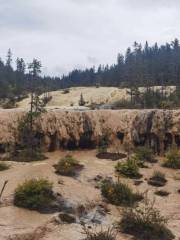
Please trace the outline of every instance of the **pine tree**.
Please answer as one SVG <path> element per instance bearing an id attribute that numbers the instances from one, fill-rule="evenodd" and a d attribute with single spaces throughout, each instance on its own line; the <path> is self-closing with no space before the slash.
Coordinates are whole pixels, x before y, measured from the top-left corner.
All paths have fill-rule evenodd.
<path id="1" fill-rule="evenodd" d="M 84 99 L 83 94 L 81 93 L 79 102 L 79 106 L 84 106 L 86 103 Z"/>

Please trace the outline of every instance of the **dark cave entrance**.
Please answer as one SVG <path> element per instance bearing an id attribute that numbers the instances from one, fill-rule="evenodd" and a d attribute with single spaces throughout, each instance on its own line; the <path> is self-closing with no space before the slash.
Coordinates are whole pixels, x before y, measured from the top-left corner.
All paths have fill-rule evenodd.
<path id="1" fill-rule="evenodd" d="M 119 131 L 117 133 L 117 137 L 121 142 L 122 145 L 124 141 L 124 133 Z"/>

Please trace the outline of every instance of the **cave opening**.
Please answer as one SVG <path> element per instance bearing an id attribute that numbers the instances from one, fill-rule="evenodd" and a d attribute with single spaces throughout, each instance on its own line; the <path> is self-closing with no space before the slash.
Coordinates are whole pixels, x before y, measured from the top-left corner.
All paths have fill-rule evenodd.
<path id="1" fill-rule="evenodd" d="M 124 133 L 119 131 L 117 133 L 117 137 L 121 142 L 122 145 L 124 141 Z"/>
<path id="2" fill-rule="evenodd" d="M 178 148 L 179 146 L 180 148 L 180 135 L 175 135 L 175 142 Z"/>
<path id="3" fill-rule="evenodd" d="M 147 134 L 139 134 L 138 138 L 135 140 L 134 139 L 134 144 L 136 147 L 141 146 L 145 146 L 146 144 L 147 138 Z"/>
<path id="4" fill-rule="evenodd" d="M 96 145 L 94 141 L 92 141 L 92 131 L 88 131 L 90 132 L 86 132 L 80 136 L 79 147 L 83 149 L 92 149 L 96 147 Z"/>
<path id="5" fill-rule="evenodd" d="M 68 140 L 68 141 L 66 145 L 67 146 L 63 146 L 69 150 L 76 150 L 77 148 L 76 140 L 75 139 L 72 139 Z"/>
<path id="6" fill-rule="evenodd" d="M 0 144 L 0 154 L 4 154 L 6 152 L 5 145 L 4 144 Z"/>
<path id="7" fill-rule="evenodd" d="M 171 133 L 165 133 L 164 146 L 164 151 L 166 151 L 170 149 L 173 143 L 173 137 Z"/>
<path id="8" fill-rule="evenodd" d="M 56 133 L 50 136 L 50 143 L 48 151 L 51 152 L 55 151 L 57 148 L 57 134 Z"/>

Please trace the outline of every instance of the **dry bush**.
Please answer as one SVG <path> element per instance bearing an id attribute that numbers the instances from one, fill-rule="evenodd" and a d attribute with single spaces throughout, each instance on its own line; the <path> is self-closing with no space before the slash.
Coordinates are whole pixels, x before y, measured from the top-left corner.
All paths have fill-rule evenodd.
<path id="1" fill-rule="evenodd" d="M 113 229 L 115 228 L 108 228 L 107 230 L 103 230 L 102 227 L 100 231 L 98 231 L 95 229 L 89 229 L 89 228 L 84 225 L 86 224 L 82 224 L 83 232 L 83 233 L 85 236 L 85 240 L 116 240 L 116 236 L 117 234 L 115 230 Z"/>
<path id="2" fill-rule="evenodd" d="M 177 148 L 173 148 L 166 154 L 166 158 L 167 158 L 163 164 L 164 167 L 175 169 L 180 169 L 180 150 L 177 149 Z"/>
<path id="3" fill-rule="evenodd" d="M 141 240 L 169 240 L 174 239 L 174 236 L 171 231 L 167 228 L 166 223 L 167 225 L 167 219 L 162 216 L 161 215 L 159 210 L 154 207 L 154 200 L 153 202 L 148 200 L 149 199 L 145 199 L 144 203 L 142 205 L 131 208 L 124 208 L 121 221 L 119 222 L 117 226 L 119 230 L 125 233 L 133 235 L 136 239 Z"/>

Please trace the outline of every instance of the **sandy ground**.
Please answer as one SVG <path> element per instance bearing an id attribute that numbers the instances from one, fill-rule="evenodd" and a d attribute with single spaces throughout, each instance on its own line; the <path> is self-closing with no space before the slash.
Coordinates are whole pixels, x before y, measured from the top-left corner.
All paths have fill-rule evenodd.
<path id="1" fill-rule="evenodd" d="M 69 93 L 65 94 L 64 95 L 63 91 L 58 91 L 50 92 L 50 96 L 52 96 L 52 100 L 47 104 L 47 107 L 52 108 L 68 108 L 72 109 L 76 108 L 77 109 L 79 105 L 79 101 L 81 93 L 82 93 L 85 101 L 86 101 L 86 105 L 89 105 L 93 103 L 100 104 L 109 104 L 119 100 L 125 100 L 130 99 L 130 95 L 128 93 L 129 89 L 125 88 L 122 89 L 114 87 L 98 87 L 100 88 L 92 87 L 73 87 L 75 88 L 70 88 Z M 29 105 L 30 100 L 31 99 L 27 98 L 16 104 L 20 108 L 27 108 Z M 175 86 L 168 86 L 164 91 L 166 91 L 168 95 L 169 93 L 174 91 L 175 90 Z M 152 88 L 155 90 L 162 90 L 162 86 L 157 86 Z M 139 88 L 140 92 L 144 92 L 145 88 L 141 87 L 142 88 Z"/>
<path id="2" fill-rule="evenodd" d="M 59 225 L 53 224 L 52 218 L 58 214 L 41 214 L 34 211 L 30 211 L 14 207 L 12 203 L 13 193 L 18 184 L 27 179 L 42 177 L 48 178 L 54 185 L 54 191 L 60 193 L 69 204 L 75 206 L 82 204 L 92 206 L 102 203 L 102 198 L 99 189 L 95 188 L 97 183 L 92 179 L 98 175 L 105 177 L 114 176 L 114 166 L 116 163 L 111 161 L 98 159 L 95 157 L 97 151 L 76 151 L 72 153 L 85 167 L 77 178 L 65 177 L 59 176 L 54 173 L 53 165 L 63 156 L 68 153 L 59 151 L 54 153 L 47 153 L 48 159 L 42 162 L 26 163 L 10 163 L 12 167 L 8 170 L 0 173 L 0 186 L 2 186 L 5 180 L 9 180 L 7 187 L 3 195 L 2 202 L 0 206 L 0 240 L 73 240 L 79 240 L 83 238 L 80 224 L 65 224 Z M 180 194 L 176 193 L 180 186 L 180 180 L 175 180 L 175 175 L 179 171 L 175 170 L 171 170 L 160 167 L 160 163 L 152 165 L 147 169 L 141 169 L 141 173 L 143 174 L 143 183 L 139 186 L 134 186 L 133 180 L 122 179 L 136 190 L 143 192 L 148 190 L 148 196 L 152 199 L 156 198 L 155 206 L 162 212 L 160 213 L 169 218 L 169 227 L 176 236 L 176 240 L 180 240 Z M 150 177 L 154 171 L 159 169 L 165 173 L 168 181 L 167 185 L 164 188 L 172 194 L 165 198 L 154 195 L 156 188 L 148 185 L 145 179 Z M 111 212 L 105 216 L 102 221 L 104 229 L 119 219 L 120 214 L 117 207 L 111 205 L 107 205 Z M 122 239 L 127 240 L 131 239 L 130 236 L 119 234 L 118 240 Z"/>

